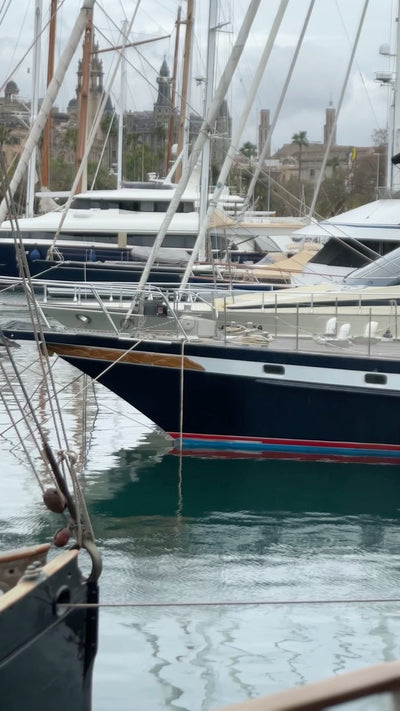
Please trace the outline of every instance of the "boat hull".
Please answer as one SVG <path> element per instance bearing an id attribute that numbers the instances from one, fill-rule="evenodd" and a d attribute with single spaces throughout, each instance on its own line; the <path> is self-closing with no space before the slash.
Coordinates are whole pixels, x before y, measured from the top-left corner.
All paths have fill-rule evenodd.
<path id="1" fill-rule="evenodd" d="M 0 598 L 0 682 L 2 706 L 9 711 L 21 711 L 21 709 L 36 708 L 42 711 L 72 711 L 91 711 L 92 676 L 93 666 L 97 648 L 98 611 L 96 605 L 98 598 L 97 584 L 82 581 L 75 557 L 76 551 L 67 551 L 59 556 L 67 561 L 59 568 L 55 560 L 43 569 L 42 577 L 35 583 L 20 583 Z M 63 603 L 79 604 L 83 607 L 71 608 L 63 607 Z M 93 603 L 94 607 L 86 608 L 85 603 Z M 52 572 L 46 573 L 48 567 Z"/>
<path id="2" fill-rule="evenodd" d="M 48 348 L 79 369 L 94 378 L 142 412 L 172 437 L 173 451 L 221 456 L 244 456 L 396 463 L 400 463 L 400 429 L 398 422 L 400 399 L 400 363 L 391 352 L 387 358 L 334 355 L 316 352 L 280 351 L 258 346 L 235 346 L 231 344 L 195 341 L 188 342 L 135 340 L 85 333 L 49 333 L 45 335 Z M 20 338 L 22 333 L 6 332 L 7 336 Z M 397 348 L 396 344 L 388 344 L 388 348 Z"/>

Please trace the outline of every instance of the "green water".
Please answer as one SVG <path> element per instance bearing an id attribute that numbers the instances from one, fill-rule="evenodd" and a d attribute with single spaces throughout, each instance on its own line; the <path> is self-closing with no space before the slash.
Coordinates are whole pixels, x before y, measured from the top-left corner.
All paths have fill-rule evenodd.
<path id="1" fill-rule="evenodd" d="M 179 460 L 168 455 L 156 462 L 139 449 L 120 451 L 113 466 L 101 478 L 107 482 L 108 497 L 96 497 L 96 485 L 90 491 L 90 507 L 105 559 L 103 601 L 192 603 L 186 607 L 125 608 L 103 613 L 100 652 L 96 669 L 96 709 L 109 709 L 114 698 L 117 709 L 211 709 L 228 703 L 399 656 L 399 604 L 360 601 L 368 599 L 399 598 L 399 518 L 400 482 L 397 468 L 306 464 L 298 462 L 216 461 L 192 459 Z M 356 600 L 350 603 L 305 604 L 305 600 Z M 208 607 L 195 606 L 200 602 L 216 603 Z M 243 605 L 223 605 L 236 601 Z"/>

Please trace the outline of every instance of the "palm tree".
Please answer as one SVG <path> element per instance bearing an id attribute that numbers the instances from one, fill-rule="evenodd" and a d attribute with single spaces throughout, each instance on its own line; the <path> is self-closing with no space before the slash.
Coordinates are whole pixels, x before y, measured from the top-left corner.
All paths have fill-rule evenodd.
<path id="1" fill-rule="evenodd" d="M 300 131 L 297 133 L 293 134 L 292 139 L 292 143 L 296 144 L 299 148 L 298 169 L 298 179 L 300 183 L 302 168 L 302 155 L 303 147 L 310 145 L 307 138 L 307 131 Z"/>
<path id="2" fill-rule="evenodd" d="M 240 153 L 247 157 L 249 162 L 250 167 L 252 163 L 252 159 L 256 156 L 257 152 L 257 148 L 255 144 L 254 144 L 249 141 L 248 141 L 244 143 L 240 149 Z"/>

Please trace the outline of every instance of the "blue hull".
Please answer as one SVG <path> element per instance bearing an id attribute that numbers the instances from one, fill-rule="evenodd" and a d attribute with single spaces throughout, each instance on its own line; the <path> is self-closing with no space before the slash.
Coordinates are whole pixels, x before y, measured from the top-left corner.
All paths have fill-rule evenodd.
<path id="1" fill-rule="evenodd" d="M 344 461 L 400 463 L 400 428 L 398 418 L 400 407 L 400 362 L 394 359 L 279 351 L 270 349 L 197 342 L 186 343 L 184 347 L 184 366 L 182 370 L 182 344 L 173 342 L 141 341 L 82 333 L 49 333 L 45 335 L 48 348 L 107 387 L 142 412 L 173 438 L 172 450 L 219 456 L 263 456 Z M 9 336 L 24 337 L 21 333 L 5 333 Z"/>

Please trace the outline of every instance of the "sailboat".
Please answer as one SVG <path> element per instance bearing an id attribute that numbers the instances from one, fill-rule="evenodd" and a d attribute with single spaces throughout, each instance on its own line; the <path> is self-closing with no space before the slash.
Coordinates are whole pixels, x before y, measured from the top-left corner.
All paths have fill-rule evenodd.
<path id="1" fill-rule="evenodd" d="M 75 281 L 138 281 L 143 270 L 143 265 L 154 244 L 170 205 L 175 197 L 177 185 L 171 182 L 172 169 L 164 180 L 156 178 L 145 182 L 127 183 L 120 179 L 117 190 L 98 190 L 80 191 L 68 202 L 64 210 L 54 209 L 41 216 L 20 218 L 18 228 L 29 256 L 31 274 L 37 278 L 51 278 Z M 202 195 L 197 174 L 197 165 L 192 165 L 190 178 L 176 205 L 162 245 L 158 249 L 150 277 L 152 281 L 160 283 L 178 283 L 188 261 L 200 228 L 199 212 Z M 249 255 L 249 248 L 242 235 L 236 239 L 232 231 L 236 222 L 226 212 L 225 207 L 240 206 L 242 201 L 238 196 L 230 195 L 227 187 L 223 193 L 213 220 L 209 225 L 210 244 L 213 257 L 217 259 L 229 257 L 237 262 L 245 260 Z M 18 266 L 15 261 L 12 235 L 13 224 L 6 220 L 0 227 L 0 250 L 1 276 L 6 278 L 18 277 Z M 269 253 L 281 254 L 282 250 L 272 239 L 266 238 L 257 258 Z M 195 264 L 192 279 L 211 280 L 209 265 Z M 79 185 L 80 175 L 96 130 L 92 127 L 74 185 Z M 163 96 L 169 85 L 161 82 L 158 99 L 166 111 L 170 110 L 169 96 Z M 214 116 L 226 92 L 227 83 L 214 108 Z M 251 254 L 254 258 L 254 241 L 250 236 L 249 241 Z M 79 136 L 86 134 L 86 128 L 79 123 Z M 84 66 L 86 77 L 89 73 L 87 60 Z M 100 105 L 107 99 L 109 89 Z M 86 48 L 85 57 L 91 53 Z M 100 115 L 98 110 L 96 127 Z"/>

